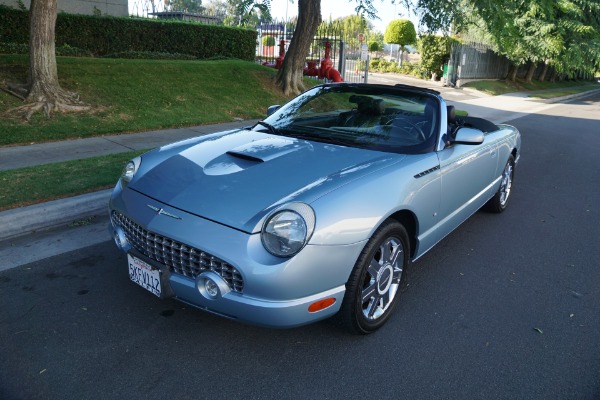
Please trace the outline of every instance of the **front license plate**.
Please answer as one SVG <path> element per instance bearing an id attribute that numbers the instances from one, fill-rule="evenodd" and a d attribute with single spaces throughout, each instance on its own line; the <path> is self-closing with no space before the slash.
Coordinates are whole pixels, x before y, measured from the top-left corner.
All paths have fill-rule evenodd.
<path id="1" fill-rule="evenodd" d="M 161 296 L 161 289 L 160 272 L 144 261 L 137 258 L 129 254 L 128 255 L 129 276 L 131 280 L 152 293 L 159 297 Z"/>

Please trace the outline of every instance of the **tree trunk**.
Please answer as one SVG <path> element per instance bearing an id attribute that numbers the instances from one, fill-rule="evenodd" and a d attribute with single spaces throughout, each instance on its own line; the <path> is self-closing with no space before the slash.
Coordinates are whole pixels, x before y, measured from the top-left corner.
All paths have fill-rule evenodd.
<path id="1" fill-rule="evenodd" d="M 314 36 L 321 22 L 320 0 L 298 0 L 298 18 L 296 30 L 291 42 L 283 63 L 276 76 L 276 82 L 286 96 L 299 93 L 304 90 L 303 79 L 303 70 L 308 52 Z"/>
<path id="2" fill-rule="evenodd" d="M 11 92 L 29 103 L 10 111 L 25 115 L 25 119 L 29 120 L 33 113 L 43 110 L 49 117 L 52 112 L 84 111 L 90 108 L 81 102 L 77 94 L 62 89 L 59 85 L 55 49 L 55 27 L 57 15 L 57 0 L 32 0 L 29 13 L 30 23 L 29 54 L 29 71 L 26 85 L 9 84 L 8 88 Z"/>
<path id="3" fill-rule="evenodd" d="M 508 81 L 515 82 L 518 69 L 518 66 L 515 64 L 511 64 L 511 66 L 509 70 L 509 72 L 506 79 Z"/>
<path id="4" fill-rule="evenodd" d="M 544 82 L 548 71 L 549 65 L 547 61 L 545 63 L 544 61 L 544 66 L 541 74 L 539 78 L 540 83 L 541 82 Z"/>
<path id="5" fill-rule="evenodd" d="M 528 69 L 526 76 L 526 79 L 525 79 L 527 83 L 531 83 L 533 78 L 533 76 L 537 68 L 537 63 L 531 62 Z"/>
<path id="6" fill-rule="evenodd" d="M 43 92 L 43 86 L 55 86 L 59 87 L 55 50 L 55 27 L 57 15 L 57 0 L 32 0 L 30 12 L 29 66 L 29 72 L 28 81 L 29 91 L 27 100 L 31 101 L 37 97 L 38 93 Z"/>

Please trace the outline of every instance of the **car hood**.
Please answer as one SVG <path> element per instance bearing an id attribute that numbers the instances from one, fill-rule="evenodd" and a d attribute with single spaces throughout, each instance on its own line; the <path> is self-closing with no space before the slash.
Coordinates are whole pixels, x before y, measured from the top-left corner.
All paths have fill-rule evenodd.
<path id="1" fill-rule="evenodd" d="M 259 222 L 269 211 L 287 202 L 298 201 L 309 203 L 348 182 L 400 161 L 405 156 L 279 136 L 247 130 L 241 130 L 203 137 L 193 141 L 163 147 L 143 156 L 141 167 L 129 187 L 163 203 L 182 210 L 246 232 L 254 232 L 260 229 Z"/>

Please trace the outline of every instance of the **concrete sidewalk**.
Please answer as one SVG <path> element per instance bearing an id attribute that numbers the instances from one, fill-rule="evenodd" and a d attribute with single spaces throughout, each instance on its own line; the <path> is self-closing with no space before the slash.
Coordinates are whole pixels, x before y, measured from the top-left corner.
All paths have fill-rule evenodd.
<path id="1" fill-rule="evenodd" d="M 22 146 L 0 147 L 0 171 L 78 159 L 137 150 L 141 150 L 154 148 L 177 141 L 209 133 L 235 129 L 255 124 L 257 120 L 245 121 L 239 121 L 175 129 L 170 129 L 118 135 L 102 136 L 88 138 L 45 143 Z"/>
<path id="2" fill-rule="evenodd" d="M 128 151 L 154 148 L 172 142 L 208 133 L 240 128 L 246 126 L 252 125 L 257 121 L 237 121 L 228 123 L 119 135 L 95 137 L 87 139 L 70 140 L 25 146 L 16 146 L 0 148 L 0 170 L 7 170 Z M 111 189 L 6 211 L 0 212 L 0 242 L 37 231 L 56 227 L 94 216 L 103 215 L 106 211 Z M 502 123 L 532 113 L 540 112 L 556 103 L 568 101 L 600 92 L 598 88 L 597 90 L 548 100 L 530 99 L 527 93 L 516 93 L 499 96 L 487 96 L 460 102 L 448 102 L 459 109 L 467 111 L 469 115 L 482 117 L 497 123 Z"/>

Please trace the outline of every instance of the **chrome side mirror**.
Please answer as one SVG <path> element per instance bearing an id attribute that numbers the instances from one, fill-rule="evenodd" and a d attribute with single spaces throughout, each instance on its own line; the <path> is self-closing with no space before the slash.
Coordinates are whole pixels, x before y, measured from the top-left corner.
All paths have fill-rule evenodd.
<path id="1" fill-rule="evenodd" d="M 478 145 L 484 142 L 484 133 L 477 129 L 462 127 L 458 129 L 454 138 L 450 140 L 450 144 Z"/>
<path id="2" fill-rule="evenodd" d="M 266 116 L 268 117 L 269 116 L 276 112 L 281 106 L 279 105 L 272 105 L 268 107 Z"/>

